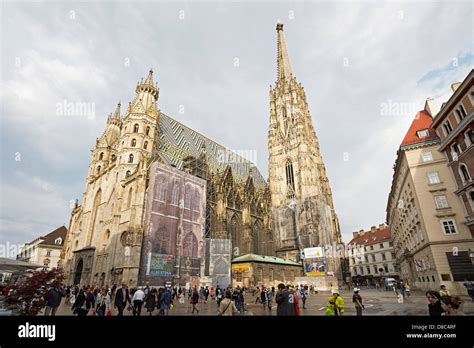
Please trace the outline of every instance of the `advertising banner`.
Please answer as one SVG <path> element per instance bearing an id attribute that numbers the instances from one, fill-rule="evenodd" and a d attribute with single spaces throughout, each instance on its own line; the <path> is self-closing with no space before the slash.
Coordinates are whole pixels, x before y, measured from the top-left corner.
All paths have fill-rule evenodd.
<path id="1" fill-rule="evenodd" d="M 313 247 L 311 248 L 305 248 L 304 251 L 304 258 L 307 259 L 320 258 L 324 256 L 324 252 L 323 247 Z"/>
<path id="2" fill-rule="evenodd" d="M 311 259 L 304 259 L 305 274 L 308 276 L 324 276 L 326 271 L 326 263 L 324 259 L 325 258 L 315 258 Z"/>
<path id="3" fill-rule="evenodd" d="M 154 253 L 148 253 L 148 264 L 147 271 L 146 275 L 157 276 L 172 276 L 174 273 L 175 260 L 173 255 L 160 254 Z"/>

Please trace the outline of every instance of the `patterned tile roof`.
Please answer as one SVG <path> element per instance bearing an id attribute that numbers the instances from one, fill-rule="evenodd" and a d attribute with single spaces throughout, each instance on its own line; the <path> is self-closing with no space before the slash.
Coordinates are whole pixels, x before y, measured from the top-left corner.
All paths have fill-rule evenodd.
<path id="1" fill-rule="evenodd" d="M 183 168 L 183 158 L 190 155 L 198 158 L 203 144 L 205 147 L 206 155 L 210 171 L 215 172 L 218 170 L 223 173 L 228 164 L 230 165 L 234 179 L 240 183 L 246 180 L 250 174 L 253 178 L 255 186 L 259 189 L 264 188 L 266 184 L 266 180 L 261 174 L 255 164 L 199 133 L 186 126 L 161 112 L 160 115 L 160 127 L 161 131 L 160 140 L 158 144 L 158 149 L 162 155 L 162 158 L 170 165 L 176 166 L 179 170 Z M 225 156 L 232 156 L 233 160 L 229 161 L 225 161 Z"/>

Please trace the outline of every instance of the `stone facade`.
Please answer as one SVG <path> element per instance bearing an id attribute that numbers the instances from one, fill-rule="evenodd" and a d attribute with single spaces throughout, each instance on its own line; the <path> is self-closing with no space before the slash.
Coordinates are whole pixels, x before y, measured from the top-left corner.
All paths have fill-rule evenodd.
<path id="1" fill-rule="evenodd" d="M 392 232 L 395 251 L 401 278 L 416 288 L 424 290 L 437 290 L 443 283 L 454 293 L 466 293 L 462 280 L 457 275 L 458 265 L 450 259 L 453 253 L 458 253 L 460 265 L 469 273 L 472 268 L 472 263 L 466 255 L 469 248 L 474 248 L 474 241 L 468 228 L 464 223 L 464 214 L 462 205 L 455 193 L 456 186 L 447 165 L 446 157 L 439 151 L 440 141 L 433 129 L 429 103 L 425 103 L 425 108 L 417 114 L 400 147 L 394 169 L 394 174 L 387 207 L 387 220 Z"/>
<path id="2" fill-rule="evenodd" d="M 455 180 L 456 184 L 456 193 L 463 205 L 465 220 L 461 222 L 467 226 L 474 238 L 474 105 L 474 70 L 472 70 L 462 83 L 453 84 L 453 94 L 436 116 L 433 122 L 433 126 L 441 140 L 440 151 L 443 151 L 448 161 L 448 165 Z"/>
<path id="3" fill-rule="evenodd" d="M 160 162 L 206 181 L 205 229 L 205 238 L 227 238 L 233 241 L 233 257 L 248 252 L 257 252 L 263 254 L 273 254 L 273 238 L 269 223 L 269 196 L 267 184 L 254 164 L 178 122 L 158 110 L 156 105 L 160 89 L 153 83 L 153 74 L 151 70 L 146 79 L 137 84 L 135 96 L 122 117 L 119 103 L 114 113 L 108 117 L 105 131 L 97 140 L 92 152 L 82 204 L 76 203 L 71 215 L 69 230 L 61 258 L 61 264 L 65 270 L 68 283 L 93 284 L 101 285 L 125 283 L 136 286 L 139 278 L 145 222 L 145 203 L 148 190 L 156 190 L 149 187 L 150 168 L 154 162 Z"/>
<path id="4" fill-rule="evenodd" d="M 320 153 L 318 140 L 312 122 L 304 89 L 294 76 L 290 63 L 283 30 L 283 24 L 279 23 L 277 27 L 278 47 L 278 55 L 277 59 L 278 71 L 277 80 L 274 88 L 270 87 L 270 117 L 268 139 L 269 161 L 269 186 L 271 195 L 272 219 L 272 228 L 277 239 L 277 254 L 282 257 L 297 260 L 299 256 L 299 249 L 316 246 L 323 246 L 342 243 L 337 215 L 334 209 L 332 195 L 323 160 Z M 328 257 L 328 270 L 340 273 L 340 267 L 338 258 Z"/>
<path id="5" fill-rule="evenodd" d="M 204 238 L 231 240 L 232 258 L 249 253 L 274 256 L 276 252 L 286 258 L 298 259 L 298 248 L 341 243 L 338 219 L 333 207 L 332 196 L 303 88 L 292 75 L 281 23 L 278 27 L 278 79 L 275 87 L 270 90 L 270 123 L 268 136 L 269 160 L 269 185 L 254 164 L 159 111 L 156 105 L 159 93 L 151 70 L 145 80 L 137 84 L 135 96 L 122 118 L 120 104 L 108 118 L 106 130 L 97 140 L 93 149 L 82 204 L 77 203 L 72 212 L 68 236 L 62 257 L 62 264 L 66 271 L 67 281 L 85 284 L 117 284 L 123 281 L 134 286 L 139 278 L 145 222 L 145 204 L 148 190 L 154 190 L 149 184 L 150 167 L 155 162 L 162 162 L 206 181 L 205 230 Z M 336 272 L 340 269 L 337 258 L 328 258 L 328 270 Z"/>

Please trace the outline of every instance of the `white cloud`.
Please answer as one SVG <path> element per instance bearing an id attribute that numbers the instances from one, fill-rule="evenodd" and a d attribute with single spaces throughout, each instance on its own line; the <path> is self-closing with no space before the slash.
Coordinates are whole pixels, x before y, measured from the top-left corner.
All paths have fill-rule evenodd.
<path id="1" fill-rule="evenodd" d="M 472 64 L 470 25 L 472 9 L 468 2 L 386 2 L 246 3 L 217 4 L 207 3 L 180 4 L 162 3 L 51 3 L 5 4 L 5 40 L 2 53 L 2 152 L 8 159 L 16 150 L 22 153 L 22 162 L 6 161 L 1 177 L 12 175 L 12 180 L 2 179 L 1 189 L 9 200 L 19 201 L 2 211 L 2 231 L 13 230 L 36 237 L 46 226 L 53 228 L 69 220 L 69 197 L 81 196 L 89 158 L 89 150 L 105 126 L 105 116 L 113 110 L 118 99 L 125 105 L 132 98 L 136 82 L 153 66 L 160 89 L 159 109 L 229 148 L 240 150 L 256 150 L 260 172 L 267 174 L 268 87 L 275 79 L 276 42 L 275 23 L 278 17 L 283 19 L 293 70 L 304 86 L 334 195 L 334 199 L 346 242 L 350 239 L 350 232 L 383 222 L 395 154 L 404 135 L 415 115 L 380 115 L 381 104 L 388 101 L 418 105 L 431 95 L 439 106 L 450 94 L 449 84 L 466 76 Z M 94 121 L 82 116 L 70 117 L 56 115 L 56 105 L 65 101 L 94 103 L 96 115 Z M 471 53 L 467 60 L 459 59 L 459 67 L 449 67 L 455 57 L 460 58 Z M 289 10 L 294 11 L 295 20 L 287 20 Z M 234 57 L 239 57 L 240 67 L 233 67 Z M 185 10 L 185 19 L 179 19 L 179 10 Z M 343 159 L 343 152 L 349 152 L 349 162 Z M 349 66 L 343 67 L 343 58 L 348 58 Z M 179 114 L 179 105 L 184 105 L 185 113 Z M 19 169 L 25 173 L 23 178 L 15 174 Z M 20 59 L 20 67 L 15 66 L 16 57 Z M 70 19 L 71 9 L 76 16 Z M 25 204 L 29 213 L 24 216 Z"/>

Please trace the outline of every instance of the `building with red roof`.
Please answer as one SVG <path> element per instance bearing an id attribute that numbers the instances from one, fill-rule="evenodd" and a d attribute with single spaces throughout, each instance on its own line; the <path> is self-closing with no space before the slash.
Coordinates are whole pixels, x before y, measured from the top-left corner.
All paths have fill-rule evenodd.
<path id="1" fill-rule="evenodd" d="M 466 275 L 463 269 L 472 269 L 472 261 L 454 256 L 453 251 L 455 246 L 464 255 L 469 248 L 474 249 L 474 244 L 471 233 L 465 224 L 463 208 L 455 192 L 457 188 L 449 169 L 447 158 L 440 150 L 441 141 L 433 126 L 433 110 L 431 98 L 426 101 L 424 109 L 417 112 L 401 143 L 397 152 L 392 183 L 387 205 L 387 223 L 390 227 L 397 267 L 400 273 L 400 278 L 415 288 L 426 290 L 437 290 L 442 283 L 453 293 L 460 294 L 467 293 L 459 278 Z M 358 236 L 358 240 L 365 240 L 364 237 Z"/>
<path id="2" fill-rule="evenodd" d="M 375 285 L 384 285 L 384 279 L 389 278 L 398 278 L 396 259 L 394 251 L 390 228 L 386 224 L 381 224 L 377 227 L 373 225 L 370 230 L 366 231 L 362 230 L 353 233 L 353 239 L 348 243 L 349 255 L 349 266 L 351 273 L 352 281 L 358 284 Z"/>

